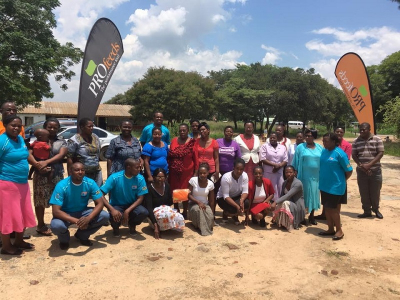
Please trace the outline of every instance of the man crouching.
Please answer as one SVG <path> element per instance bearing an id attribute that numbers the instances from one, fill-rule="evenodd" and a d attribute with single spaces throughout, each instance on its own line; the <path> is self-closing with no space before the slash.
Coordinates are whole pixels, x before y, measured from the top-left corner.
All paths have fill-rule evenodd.
<path id="1" fill-rule="evenodd" d="M 71 175 L 58 183 L 55 188 L 49 203 L 52 205 L 53 218 L 50 225 L 53 233 L 57 235 L 62 250 L 66 250 L 69 248 L 70 234 L 68 227 L 72 224 L 76 224 L 78 228 L 74 236 L 79 240 L 82 245 L 88 246 L 92 246 L 93 243 L 89 240 L 89 236 L 99 230 L 102 226 L 107 224 L 109 218 L 109 214 L 103 210 L 103 196 L 98 186 L 95 181 L 89 178 L 85 177 L 85 171 L 82 163 L 76 162 L 71 166 Z M 93 200 L 95 204 L 94 208 L 87 207 L 89 199 Z"/>

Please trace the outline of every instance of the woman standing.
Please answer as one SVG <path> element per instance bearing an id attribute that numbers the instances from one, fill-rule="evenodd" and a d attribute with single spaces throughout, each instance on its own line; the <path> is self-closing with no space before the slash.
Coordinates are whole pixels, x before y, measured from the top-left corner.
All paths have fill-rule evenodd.
<path id="1" fill-rule="evenodd" d="M 268 178 L 263 178 L 263 170 L 261 166 L 256 166 L 253 171 L 255 180 L 249 182 L 249 192 L 248 196 L 249 202 L 249 209 L 246 213 L 246 226 L 248 222 L 248 214 L 251 213 L 252 217 L 252 224 L 258 224 L 258 221 L 261 227 L 265 227 L 266 225 L 265 217 L 267 216 L 272 200 L 274 196 L 274 190 L 271 182 Z"/>
<path id="2" fill-rule="evenodd" d="M 168 165 L 167 161 L 168 149 L 168 145 L 161 140 L 162 136 L 162 130 L 158 127 L 154 127 L 152 130 L 152 141 L 145 144 L 143 148 L 142 155 L 144 156 L 144 160 L 145 174 L 147 178 L 147 182 L 153 182 L 152 174 L 157 168 L 161 168 L 165 170 L 168 175 Z"/>
<path id="3" fill-rule="evenodd" d="M 143 161 L 141 158 L 141 145 L 138 139 L 131 134 L 133 127 L 131 120 L 126 120 L 121 122 L 120 126 L 121 128 L 121 134 L 117 137 L 111 140 L 110 144 L 104 156 L 107 158 L 107 177 L 114 173 L 124 170 L 124 163 L 127 158 L 132 158 L 140 161 L 142 167 Z"/>
<path id="4" fill-rule="evenodd" d="M 263 176 L 271 181 L 275 192 L 274 199 L 276 199 L 280 196 L 281 192 L 282 185 L 284 181 L 283 176 L 283 170 L 287 163 L 288 158 L 287 155 L 286 147 L 278 143 L 277 136 L 276 132 L 272 132 L 269 137 L 269 141 L 261 146 L 260 151 L 260 160 L 262 163 L 264 172 Z"/>
<path id="5" fill-rule="evenodd" d="M 305 219 L 305 208 L 303 194 L 303 186 L 300 180 L 296 179 L 296 172 L 293 166 L 289 165 L 285 167 L 285 175 L 286 179 L 283 184 L 282 189 L 281 195 L 271 206 L 276 209 L 274 211 L 273 221 L 280 227 L 282 226 L 286 228 L 289 232 L 293 229 L 298 229 L 300 225 Z"/>
<path id="6" fill-rule="evenodd" d="M 224 129 L 224 138 L 216 139 L 219 147 L 219 157 L 220 171 L 221 175 L 222 175 L 233 170 L 234 162 L 237 158 L 241 158 L 241 153 L 240 148 L 238 144 L 235 140 L 232 140 L 233 134 L 233 126 L 226 126 Z"/>
<path id="7" fill-rule="evenodd" d="M 320 160 L 320 165 L 319 188 L 321 192 L 321 201 L 324 206 L 328 227 L 328 231 L 320 232 L 319 235 L 326 236 L 333 236 L 333 240 L 341 240 L 344 236 L 344 234 L 341 226 L 340 213 L 341 204 L 345 203 L 346 182 L 350 177 L 353 171 L 346 154 L 343 150 L 338 147 L 339 143 L 339 139 L 335 133 L 328 133 L 323 136 L 323 142 L 325 149 L 323 149 Z"/>
<path id="8" fill-rule="evenodd" d="M 280 144 L 285 146 L 288 152 L 291 146 L 291 140 L 286 137 L 285 134 L 285 127 L 282 125 L 278 125 L 275 127 L 275 131 L 277 136 L 277 142 Z"/>
<path id="9" fill-rule="evenodd" d="M 64 139 L 57 137 L 60 126 L 59 121 L 55 118 L 49 118 L 44 122 L 43 127 L 45 129 L 49 132 L 50 154 L 49 159 L 42 161 L 36 161 L 32 154 L 32 150 L 29 151 L 30 154 L 28 159 L 29 163 L 35 167 L 35 171 L 33 175 L 33 194 L 36 217 L 38 222 L 37 228 L 37 232 L 42 235 L 48 236 L 52 235 L 51 229 L 45 224 L 44 220 L 45 208 L 49 208 L 49 201 L 56 185 L 60 180 L 64 179 L 64 175 L 63 160 L 67 153 L 67 145 Z M 53 171 L 50 178 L 47 176 L 41 176 L 41 173 L 46 172 L 46 167 L 51 167 Z"/>
<path id="10" fill-rule="evenodd" d="M 297 148 L 300 144 L 304 143 L 304 136 L 302 132 L 298 132 L 296 135 L 296 140 L 295 144 L 291 144 L 288 153 L 288 165 L 291 165 Z"/>
<path id="11" fill-rule="evenodd" d="M 259 164 L 259 156 L 260 142 L 258 136 L 253 134 L 254 130 L 254 123 L 251 121 L 247 121 L 244 125 L 244 134 L 241 134 L 234 139 L 239 144 L 242 157 L 241 157 L 246 163 L 244 172 L 248 173 L 249 181 L 254 181 L 253 174 L 253 170 L 255 166 Z"/>
<path id="12" fill-rule="evenodd" d="M 303 183 L 305 206 L 310 214 L 308 219 L 310 224 L 317 225 L 314 216 L 314 211 L 320 209 L 319 190 L 320 159 L 323 148 L 322 146 L 314 142 L 314 138 L 310 130 L 308 128 L 305 133 L 306 142 L 298 146 L 292 164 L 297 171 L 297 178 Z"/>
<path id="13" fill-rule="evenodd" d="M 179 137 L 175 137 L 171 142 L 170 148 L 168 154 L 168 164 L 170 172 L 169 175 L 168 180 L 171 190 L 180 189 L 187 189 L 189 181 L 192 177 L 194 173 L 195 163 L 195 158 L 193 148 L 195 140 L 187 136 L 188 134 L 189 128 L 187 124 L 179 124 Z M 187 215 L 188 205 L 188 201 L 183 201 L 183 215 L 186 219 Z M 175 203 L 173 207 L 179 211 L 178 203 Z"/>
<path id="14" fill-rule="evenodd" d="M 339 147 L 345 152 L 348 157 L 349 161 L 351 159 L 352 149 L 352 144 L 348 142 L 343 138 L 345 131 L 346 130 L 342 127 L 337 127 L 335 130 L 335 134 L 338 136 L 339 140 Z"/>
<path id="15" fill-rule="evenodd" d="M 195 228 L 198 228 L 203 236 L 211 235 L 213 232 L 215 205 L 214 206 L 215 196 L 213 190 L 215 185 L 208 179 L 209 175 L 209 167 L 207 163 L 200 163 L 197 177 L 192 177 L 189 182 L 189 220 L 191 220 Z"/>
<path id="16" fill-rule="evenodd" d="M 167 174 L 164 169 L 158 168 L 153 172 L 153 182 L 148 184 L 148 194 L 145 195 L 145 204 L 149 213 L 149 217 L 154 227 L 154 234 L 156 239 L 160 239 L 160 231 L 165 231 L 171 229 L 176 230 L 181 232 L 185 227 L 184 217 L 170 207 L 173 203 L 172 198 L 172 193 L 170 187 L 166 181 Z"/>
<path id="17" fill-rule="evenodd" d="M 5 128 L 5 133 L 0 136 L 0 226 L 2 245 L 1 254 L 6 255 L 22 255 L 23 249 L 32 250 L 36 247 L 33 244 L 23 241 L 23 234 L 26 227 L 32 227 L 36 226 L 35 218 L 33 212 L 31 203 L 30 190 L 28 180 L 29 165 L 27 160 L 29 153 L 23 138 L 19 136 L 22 126 L 22 122 L 21 118 L 15 115 L 9 115 L 2 121 Z M 10 237 L 11 232 L 15 232 L 15 240 L 12 245 Z"/>
<path id="18" fill-rule="evenodd" d="M 189 134 L 189 137 L 196 139 L 200 138 L 200 133 L 199 129 L 200 121 L 196 119 L 195 120 L 191 120 L 190 123 L 192 131 L 193 132 Z"/>
<path id="19" fill-rule="evenodd" d="M 209 165 L 209 179 L 213 178 L 213 182 L 216 182 L 219 178 L 219 171 L 220 173 L 219 164 L 219 156 L 218 149 L 219 147 L 217 141 L 209 137 L 210 133 L 210 128 L 208 124 L 202 121 L 199 126 L 200 134 L 200 138 L 196 140 L 194 147 L 195 157 L 196 162 L 195 171 L 197 174 L 200 163 L 205 162 Z"/>
<path id="20" fill-rule="evenodd" d="M 94 180 L 100 188 L 103 182 L 101 167 L 99 163 L 100 159 L 100 152 L 101 146 L 100 141 L 96 134 L 93 134 L 93 130 L 94 124 L 89 118 L 82 118 L 79 122 L 80 133 L 75 134 L 70 140 L 69 138 L 67 145 L 68 149 L 67 156 L 67 160 L 68 174 L 70 174 L 70 169 L 74 162 L 79 162 L 83 164 L 85 169 L 85 176 L 90 178 Z"/>

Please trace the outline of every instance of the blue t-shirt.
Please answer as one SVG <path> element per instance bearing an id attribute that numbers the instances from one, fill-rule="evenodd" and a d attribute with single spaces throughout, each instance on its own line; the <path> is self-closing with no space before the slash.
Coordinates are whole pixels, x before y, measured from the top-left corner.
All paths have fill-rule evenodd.
<path id="1" fill-rule="evenodd" d="M 105 194 L 110 193 L 110 204 L 113 206 L 121 206 L 130 205 L 136 201 L 139 196 L 144 195 L 148 193 L 148 191 L 145 180 L 143 176 L 139 174 L 136 176 L 129 178 L 125 176 L 125 171 L 120 171 L 111 175 L 110 175 L 104 184 L 100 188 Z"/>
<path id="2" fill-rule="evenodd" d="M 142 155 L 151 157 L 150 158 L 149 162 L 151 174 L 153 174 L 154 170 L 158 168 L 163 168 L 168 174 L 168 168 L 167 157 L 169 149 L 168 150 L 168 146 L 165 142 L 163 147 L 156 147 L 150 144 L 151 143 L 146 143 L 143 148 L 142 153 Z"/>
<path id="3" fill-rule="evenodd" d="M 84 177 L 81 184 L 77 185 L 73 183 L 71 177 L 69 176 L 58 183 L 55 188 L 49 202 L 50 204 L 55 205 L 61 206 L 61 210 L 67 213 L 71 213 L 86 210 L 89 199 L 93 199 L 94 201 L 100 199 L 103 195 L 100 190 L 95 181 L 87 177 Z"/>
<path id="4" fill-rule="evenodd" d="M 23 138 L 19 134 L 17 142 L 11 140 L 5 132 L 4 134 L 0 135 L 0 180 L 9 181 L 17 183 L 27 183 L 28 178 L 29 166 L 27 159 L 29 155 L 29 153 Z"/>
<path id="5" fill-rule="evenodd" d="M 148 124 L 150 125 L 145 126 L 143 130 L 139 140 L 143 143 L 147 143 L 151 141 L 152 139 L 152 131 L 155 126 L 154 127 L 154 123 Z M 165 143 L 169 145 L 170 143 L 170 134 L 168 128 L 163 125 L 161 125 L 162 136 L 161 140 L 165 142 Z"/>
<path id="6" fill-rule="evenodd" d="M 345 193 L 346 185 L 346 181 L 345 172 L 352 171 L 353 169 L 351 165 L 345 152 L 337 147 L 330 151 L 326 149 L 323 149 L 320 159 L 319 188 L 320 190 L 330 194 L 337 195 L 342 195 Z"/>

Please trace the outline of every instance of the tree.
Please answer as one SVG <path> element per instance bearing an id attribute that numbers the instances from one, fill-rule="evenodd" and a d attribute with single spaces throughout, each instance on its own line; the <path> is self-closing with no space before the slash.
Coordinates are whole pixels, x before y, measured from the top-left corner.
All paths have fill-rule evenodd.
<path id="1" fill-rule="evenodd" d="M 215 83 L 211 80 L 195 72 L 190 72 L 178 71 L 162 67 L 160 68 L 149 68 L 143 78 L 135 83 L 125 94 L 126 102 L 135 107 L 130 111 L 135 121 L 144 120 L 151 120 L 155 111 L 161 111 L 166 119 L 172 124 L 177 121 L 181 123 L 184 119 L 197 118 L 199 119 L 211 117 L 213 107 L 214 87 Z"/>
<path id="2" fill-rule="evenodd" d="M 400 10 L 400 0 L 390 0 L 393 2 L 397 2 L 399 5 L 399 7 L 398 7 Z"/>
<path id="3" fill-rule="evenodd" d="M 383 110 L 380 109 L 380 107 L 384 106 L 387 102 L 396 97 L 400 95 L 400 50 L 386 57 L 379 65 L 375 65 L 367 67 L 367 71 L 369 76 L 373 98 L 373 103 L 376 110 L 376 121 L 380 123 L 383 119 Z"/>
<path id="4" fill-rule="evenodd" d="M 127 104 L 127 100 L 125 94 L 123 94 L 119 93 L 107 101 L 103 102 L 106 104 L 114 104 L 123 105 Z"/>
<path id="5" fill-rule="evenodd" d="M 39 105 L 43 97 L 53 98 L 49 81 L 49 75 L 54 75 L 62 90 L 66 90 L 68 85 L 60 83 L 64 80 L 70 81 L 75 73 L 68 69 L 82 59 L 82 51 L 69 43 L 62 45 L 55 39 L 51 30 L 56 27 L 56 20 L 52 11 L 61 4 L 56 0 L 1 0 L 0 6 L 0 101 L 13 101 L 22 106 L 30 104 Z"/>
<path id="6" fill-rule="evenodd" d="M 399 138 L 400 136 L 400 98 L 399 96 L 389 101 L 384 105 L 382 106 L 380 110 L 384 112 L 384 120 L 383 118 L 384 123 L 388 126 L 393 126 L 394 124 L 396 131 L 396 137 Z"/>

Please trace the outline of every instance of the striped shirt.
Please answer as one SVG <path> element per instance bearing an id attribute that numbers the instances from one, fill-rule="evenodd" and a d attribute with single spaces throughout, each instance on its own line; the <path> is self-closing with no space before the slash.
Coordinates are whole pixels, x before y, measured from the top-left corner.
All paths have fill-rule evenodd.
<path id="1" fill-rule="evenodd" d="M 352 149 L 352 155 L 358 158 L 361 163 L 364 164 L 368 163 L 374 159 L 378 154 L 379 152 L 383 152 L 384 148 L 382 140 L 376 135 L 372 135 L 366 140 L 359 137 L 353 142 Z M 381 168 L 380 162 L 378 162 L 371 167 L 372 170 L 377 170 Z"/>

